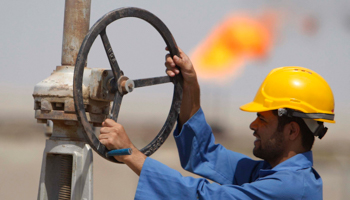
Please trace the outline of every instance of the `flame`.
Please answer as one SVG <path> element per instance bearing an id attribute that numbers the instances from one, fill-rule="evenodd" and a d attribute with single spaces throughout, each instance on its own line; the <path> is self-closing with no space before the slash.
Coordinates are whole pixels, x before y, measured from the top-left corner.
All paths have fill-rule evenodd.
<path id="1" fill-rule="evenodd" d="M 272 45 L 272 33 L 271 24 L 274 24 L 267 15 L 263 18 L 258 19 L 245 15 L 236 15 L 227 18 L 212 31 L 209 35 L 194 51 L 191 56 L 191 59 L 196 69 L 198 76 L 204 79 L 211 79 L 224 80 L 230 78 L 235 75 L 238 75 L 239 71 L 248 60 L 265 58 Z"/>

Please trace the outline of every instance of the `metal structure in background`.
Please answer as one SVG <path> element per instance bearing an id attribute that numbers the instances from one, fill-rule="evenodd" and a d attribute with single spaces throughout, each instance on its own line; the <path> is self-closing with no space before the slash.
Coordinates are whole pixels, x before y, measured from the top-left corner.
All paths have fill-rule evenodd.
<path id="1" fill-rule="evenodd" d="M 61 66 L 57 66 L 53 73 L 47 78 L 40 82 L 35 86 L 33 95 L 34 101 L 35 117 L 39 123 L 46 123 L 50 119 L 53 123 L 53 128 L 51 137 L 47 140 L 43 156 L 38 195 L 38 199 L 43 200 L 83 199 L 88 200 L 92 199 L 93 176 L 92 167 L 93 157 L 91 148 L 85 142 L 83 134 L 83 129 L 78 123 L 74 107 L 73 94 L 73 77 L 74 67 L 80 46 L 85 36 L 89 29 L 91 0 L 65 0 L 65 7 L 64 24 Z M 93 115 L 94 123 L 101 123 L 105 117 L 104 113 L 96 111 Z M 105 105 L 107 112 L 110 103 L 106 102 Z M 86 81 L 90 82 L 88 75 Z M 95 104 L 90 107 L 94 108 Z"/>
<path id="2" fill-rule="evenodd" d="M 100 126 L 108 115 L 116 121 L 123 96 L 136 88 L 170 82 L 174 83 L 174 90 L 173 101 L 167 118 L 164 125 L 154 140 L 142 150 L 147 156 L 156 151 L 163 143 L 171 131 L 179 113 L 182 96 L 182 79 L 181 74 L 172 79 L 167 76 L 134 80 L 127 78 L 119 68 L 106 34 L 106 26 L 118 19 L 126 17 L 135 17 L 145 20 L 158 30 L 165 41 L 172 55 L 180 55 L 176 44 L 169 30 L 156 16 L 144 10 L 136 8 L 126 8 L 114 10 L 103 17 L 88 31 L 89 27 L 91 0 L 66 0 L 61 66 L 57 66 L 53 73 L 35 86 L 33 95 L 35 104 L 35 117 L 39 123 L 53 123 L 52 133 L 47 141 L 43 155 L 42 166 L 39 186 L 38 199 L 43 200 L 83 199 L 88 200 L 92 199 L 93 178 L 92 173 L 93 155 L 90 146 L 100 155 L 108 160 L 116 162 L 115 158 L 107 156 L 107 150 L 104 145 L 100 144 L 94 133 L 94 127 Z M 87 55 L 97 35 L 101 36 L 112 70 L 86 67 Z M 113 106 L 110 110 L 110 101 L 113 101 Z"/>

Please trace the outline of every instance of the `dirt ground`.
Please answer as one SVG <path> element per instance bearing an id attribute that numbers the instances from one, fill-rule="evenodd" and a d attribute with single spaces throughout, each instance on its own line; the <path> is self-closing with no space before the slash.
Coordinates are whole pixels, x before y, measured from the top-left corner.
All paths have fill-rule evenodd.
<path id="1" fill-rule="evenodd" d="M 27 199 L 37 199 L 41 165 L 43 152 L 45 144 L 44 128 L 42 124 L 37 124 L 35 120 L 22 120 L 15 122 L 9 119 L 0 121 L 0 200 Z M 336 200 L 345 199 L 349 196 L 350 170 L 349 166 L 350 161 L 346 154 L 349 149 L 342 149 L 343 155 L 335 152 L 340 152 L 339 146 L 345 146 L 339 141 L 334 141 L 325 146 L 315 144 L 314 153 L 315 168 L 322 176 L 324 183 L 324 199 L 329 199 Z M 94 153 L 93 178 L 93 193 L 94 199 L 133 199 L 137 187 L 138 177 L 129 169 L 125 165 L 115 164 L 105 160 Z M 175 169 L 179 170 L 184 176 L 195 176 L 181 169 L 174 141 L 171 136 L 165 143 L 152 157 Z M 228 137 L 218 136 L 218 142 L 220 142 L 230 149 L 251 155 L 251 150 L 253 141 L 253 137 Z"/>

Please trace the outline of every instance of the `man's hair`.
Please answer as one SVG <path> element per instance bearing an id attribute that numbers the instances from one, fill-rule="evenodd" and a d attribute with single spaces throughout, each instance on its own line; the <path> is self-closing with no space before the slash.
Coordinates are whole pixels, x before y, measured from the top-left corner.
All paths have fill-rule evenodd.
<path id="1" fill-rule="evenodd" d="M 273 110 L 272 113 L 278 117 L 278 124 L 277 131 L 283 131 L 285 125 L 289 123 L 294 121 L 295 122 L 299 125 L 301 134 L 302 136 L 302 146 L 306 149 L 304 150 L 309 151 L 311 150 L 314 143 L 315 138 L 312 132 L 308 127 L 302 118 L 296 117 L 290 117 L 285 115 L 279 116 L 277 110 Z"/>

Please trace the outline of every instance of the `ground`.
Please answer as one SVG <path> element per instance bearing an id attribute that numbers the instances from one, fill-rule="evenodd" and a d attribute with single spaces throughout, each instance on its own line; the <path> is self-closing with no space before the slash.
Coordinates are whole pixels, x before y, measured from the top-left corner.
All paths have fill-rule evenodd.
<path id="1" fill-rule="evenodd" d="M 42 124 L 37 124 L 35 119 L 22 119 L 15 122 L 9 118 L 0 120 L 0 199 L 37 199 L 42 157 L 46 138 L 44 134 L 44 128 Z M 349 195 L 347 182 L 348 184 L 350 180 L 350 173 L 349 166 L 350 160 L 345 153 L 349 151 L 346 147 L 342 147 L 344 155 L 339 152 L 339 148 L 342 144 L 341 141 L 328 143 L 328 146 L 324 146 L 320 141 L 316 141 L 314 152 L 315 169 L 321 174 L 324 184 L 324 199 L 345 199 Z M 94 175 L 93 192 L 94 199 L 133 199 L 137 187 L 138 177 L 129 169 L 124 165 L 109 162 L 94 153 L 93 177 Z M 186 176 L 193 175 L 181 169 L 174 141 L 171 135 L 165 143 L 152 157 L 179 171 Z M 216 141 L 222 142 L 227 148 L 242 152 L 251 156 L 251 150 L 254 138 L 250 135 L 245 137 L 239 136 L 225 136 L 225 131 Z M 133 141 L 142 145 L 144 139 L 141 137 L 140 141 L 135 141 L 138 136 L 132 136 Z M 142 128 L 152 132 L 152 126 Z"/>

